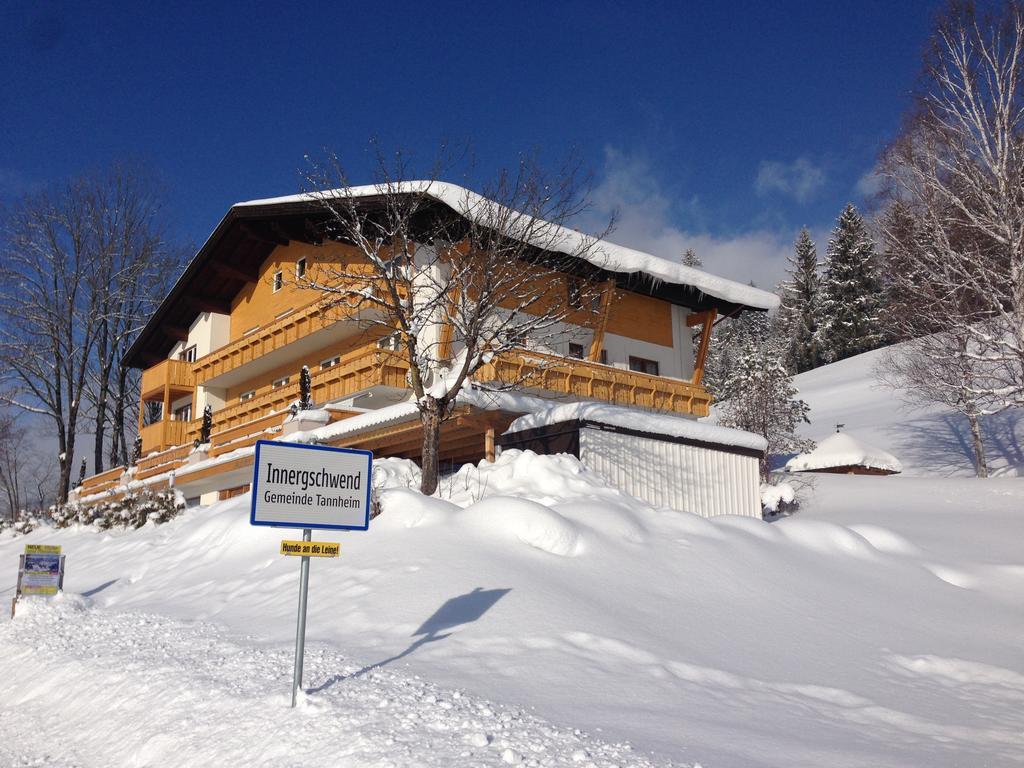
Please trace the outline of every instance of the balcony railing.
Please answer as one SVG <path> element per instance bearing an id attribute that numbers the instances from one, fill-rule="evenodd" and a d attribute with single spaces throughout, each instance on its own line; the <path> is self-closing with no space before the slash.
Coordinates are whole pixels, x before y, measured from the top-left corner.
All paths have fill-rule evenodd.
<path id="1" fill-rule="evenodd" d="M 142 441 L 142 451 L 143 457 L 154 451 L 160 451 L 168 447 L 182 445 L 195 438 L 189 433 L 193 431 L 192 425 L 197 424 L 198 420 L 191 422 L 175 420 L 164 420 L 142 427 L 140 434 Z"/>
<path id="2" fill-rule="evenodd" d="M 314 402 L 320 404 L 333 401 L 367 388 L 380 385 L 402 388 L 407 388 L 406 375 L 408 364 L 401 356 L 388 350 L 378 348 L 374 342 L 357 348 L 341 356 L 340 362 L 329 369 L 313 372 L 311 376 L 311 396 Z M 261 417 L 272 411 L 281 411 L 289 407 L 299 397 L 298 374 L 298 370 L 289 385 L 278 387 L 266 386 L 255 391 L 256 395 L 248 400 L 221 409 L 214 412 L 214 424 L 216 431 L 225 430 L 248 422 Z"/>
<path id="3" fill-rule="evenodd" d="M 480 381 L 499 382 L 582 398 L 599 400 L 629 406 L 676 412 L 700 417 L 708 414 L 712 398 L 703 387 L 686 381 L 625 370 L 606 365 L 525 350 L 518 350 L 500 355 L 477 371 L 475 378 Z"/>
<path id="4" fill-rule="evenodd" d="M 171 359 L 167 359 L 143 371 L 141 379 L 141 394 L 144 399 L 161 393 L 166 385 L 173 392 L 188 392 L 194 389 L 196 381 L 192 363 Z"/>
<path id="5" fill-rule="evenodd" d="M 324 310 L 319 300 L 291 312 L 284 317 L 262 326 L 202 357 L 193 364 L 193 369 L 199 381 L 205 381 L 228 372 L 292 343 L 331 324 L 336 318 L 330 315 L 338 310 Z"/>

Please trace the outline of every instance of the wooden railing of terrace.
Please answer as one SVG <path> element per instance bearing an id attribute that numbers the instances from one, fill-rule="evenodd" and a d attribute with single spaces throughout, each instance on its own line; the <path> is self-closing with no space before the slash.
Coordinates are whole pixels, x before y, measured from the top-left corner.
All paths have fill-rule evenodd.
<path id="1" fill-rule="evenodd" d="M 409 364 L 398 354 L 389 350 L 379 348 L 375 342 L 361 346 L 341 356 L 340 362 L 332 367 L 311 373 L 311 397 L 317 403 L 330 402 L 372 386 L 382 385 L 403 388 L 407 387 L 406 375 Z M 290 384 L 275 388 L 269 385 L 257 390 L 254 398 L 214 411 L 214 424 L 218 431 L 241 425 L 274 412 L 286 410 L 299 396 L 298 376 Z"/>
<path id="2" fill-rule="evenodd" d="M 602 364 L 578 359 L 572 359 L 526 350 L 517 350 L 496 357 L 476 372 L 477 381 L 519 385 L 523 388 L 562 394 L 576 398 L 600 400 L 627 406 L 647 408 L 697 416 L 707 416 L 713 398 L 702 386 L 686 381 L 625 370 Z"/>

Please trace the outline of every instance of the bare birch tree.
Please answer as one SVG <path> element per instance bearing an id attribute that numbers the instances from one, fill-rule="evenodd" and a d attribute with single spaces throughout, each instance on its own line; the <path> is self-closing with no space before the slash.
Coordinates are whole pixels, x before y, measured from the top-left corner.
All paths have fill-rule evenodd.
<path id="1" fill-rule="evenodd" d="M 972 4 L 952 4 L 936 24 L 914 108 L 901 134 L 884 155 L 880 171 L 886 183 L 887 214 L 881 219 L 889 258 L 890 294 L 902 299 L 890 316 L 900 327 L 898 336 L 922 339 L 909 344 L 915 357 L 914 373 L 908 381 L 927 397 L 964 402 L 964 409 L 987 413 L 1024 404 L 1024 84 L 1024 9 L 1017 2 L 1007 2 L 997 14 L 980 13 Z M 940 397 L 935 386 L 922 384 L 929 378 L 948 390 Z M 912 236 L 906 236 L 906 221 L 912 222 Z M 959 357 L 951 371 L 949 356 Z"/>
<path id="2" fill-rule="evenodd" d="M 602 287 L 594 278 L 598 271 L 584 257 L 593 253 L 598 240 L 564 228 L 587 207 L 577 168 L 569 163 L 549 178 L 532 158 L 523 161 L 512 171 L 500 173 L 480 196 L 438 180 L 446 165 L 438 162 L 423 181 L 415 181 L 403 156 L 390 160 L 378 155 L 376 182 L 370 195 L 365 189 L 355 193 L 337 156 L 331 156 L 308 176 L 312 196 L 328 214 L 325 236 L 354 246 L 360 258 L 350 264 L 309 271 L 301 283 L 322 293 L 324 304 L 349 315 L 357 311 L 366 328 L 391 336 L 409 365 L 409 383 L 419 409 L 422 426 L 422 492 L 432 494 L 438 483 L 441 424 L 450 416 L 460 389 L 491 357 L 522 347 L 550 348 L 572 333 L 571 326 L 587 326 L 598 312 Z M 503 383 L 504 388 L 523 386 L 520 381 Z"/>

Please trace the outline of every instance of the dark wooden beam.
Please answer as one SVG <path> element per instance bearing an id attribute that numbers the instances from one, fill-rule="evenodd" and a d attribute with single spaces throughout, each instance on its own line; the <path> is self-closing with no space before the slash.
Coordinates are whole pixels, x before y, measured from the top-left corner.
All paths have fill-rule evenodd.
<path id="1" fill-rule="evenodd" d="M 210 267 L 216 272 L 225 277 L 241 281 L 245 283 L 255 283 L 259 280 L 257 271 L 244 269 L 236 265 L 217 260 L 211 260 Z"/>
<path id="2" fill-rule="evenodd" d="M 281 236 L 265 225 L 262 226 L 254 222 L 241 222 L 239 225 L 240 229 L 250 238 L 257 241 L 271 243 L 275 245 L 287 245 L 289 241 L 288 237 Z"/>
<path id="3" fill-rule="evenodd" d="M 196 295 L 187 295 L 184 300 L 199 311 L 208 312 L 212 312 L 222 314 L 230 314 L 231 308 L 231 304 L 229 300 L 215 297 Z"/>
<path id="4" fill-rule="evenodd" d="M 175 341 L 187 341 L 189 333 L 189 329 L 185 327 L 170 324 L 166 324 L 161 326 L 162 331 L 166 337 Z"/>

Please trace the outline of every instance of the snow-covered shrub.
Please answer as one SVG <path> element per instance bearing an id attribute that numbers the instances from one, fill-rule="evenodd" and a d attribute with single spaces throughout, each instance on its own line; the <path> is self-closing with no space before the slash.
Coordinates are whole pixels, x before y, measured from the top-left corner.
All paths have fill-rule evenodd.
<path id="1" fill-rule="evenodd" d="M 21 535 L 26 534 L 37 528 L 47 525 L 48 522 L 45 516 L 37 511 L 21 510 L 15 519 L 6 518 L 0 519 L 0 534 L 9 531 L 14 535 Z"/>
<path id="2" fill-rule="evenodd" d="M 167 522 L 177 516 L 184 508 L 184 501 L 179 495 L 169 491 L 161 491 L 155 492 L 146 490 L 139 494 L 120 499 L 100 503 L 93 506 L 69 505 L 53 509 L 51 517 L 56 527 L 66 527 L 73 524 L 92 525 L 104 530 L 116 527 L 139 528 L 149 522 L 160 524 Z"/>
<path id="3" fill-rule="evenodd" d="M 760 493 L 763 517 L 767 519 L 783 515 L 792 514 L 798 505 L 795 491 L 792 485 L 786 481 L 776 484 L 761 484 Z"/>
<path id="4" fill-rule="evenodd" d="M 375 517 L 381 513 L 380 494 L 384 491 L 391 488 L 419 488 L 421 480 L 421 471 L 419 467 L 413 460 L 389 457 L 374 460 L 372 473 L 371 518 Z"/>

